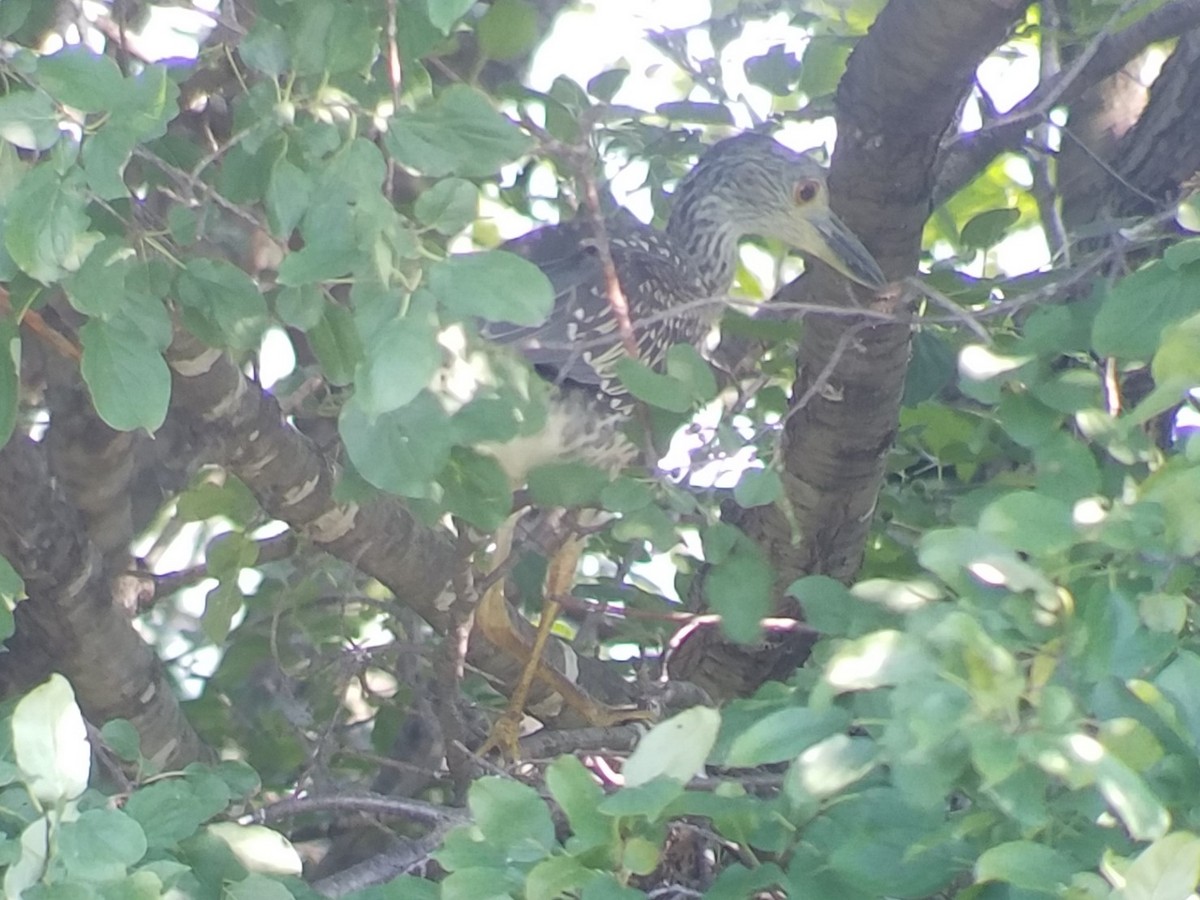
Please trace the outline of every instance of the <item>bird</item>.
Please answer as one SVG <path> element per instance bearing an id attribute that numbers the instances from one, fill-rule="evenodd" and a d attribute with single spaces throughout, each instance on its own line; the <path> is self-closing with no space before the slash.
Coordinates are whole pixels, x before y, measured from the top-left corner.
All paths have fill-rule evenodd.
<path id="1" fill-rule="evenodd" d="M 827 264 L 852 281 L 878 291 L 887 281 L 874 257 L 830 208 L 824 166 L 766 135 L 750 131 L 717 142 L 708 149 L 678 187 L 664 232 L 647 226 L 625 211 L 606 222 L 608 248 L 628 309 L 639 361 L 658 370 L 673 344 L 702 345 L 712 329 L 733 284 L 740 240 L 749 236 L 774 238 Z M 497 460 L 513 484 L 521 485 L 532 468 L 551 462 L 575 459 L 615 473 L 631 463 L 639 451 L 625 434 L 634 403 L 613 369 L 626 354 L 595 233 L 584 216 L 565 223 L 541 227 L 502 246 L 538 266 L 550 281 L 556 298 L 547 320 L 534 327 L 492 323 L 482 333 L 491 342 L 515 348 L 552 388 L 547 426 L 535 435 L 480 448 Z"/>
<path id="2" fill-rule="evenodd" d="M 625 304 L 638 362 L 661 370 L 671 347 L 682 343 L 700 349 L 711 331 L 734 281 L 740 240 L 750 236 L 773 238 L 826 264 L 850 280 L 878 292 L 887 280 L 871 253 L 830 208 L 825 169 L 811 157 L 788 148 L 766 134 L 747 132 L 719 141 L 707 149 L 677 187 L 665 230 L 658 231 L 624 212 L 606 220 L 605 239 Z M 626 432 L 637 404 L 617 376 L 617 363 L 634 349 L 621 327 L 596 228 L 583 216 L 565 223 L 541 227 L 501 246 L 538 266 L 551 283 L 556 298 L 549 316 L 539 325 L 487 324 L 482 336 L 519 353 L 550 386 L 546 424 L 538 433 L 479 448 L 497 461 L 515 487 L 523 484 L 532 469 L 550 462 L 582 461 L 615 475 L 638 458 L 639 448 Z M 555 598 L 568 594 L 582 547 L 580 539 L 568 538 L 549 561 L 540 626 L 531 649 L 514 636 L 500 578 L 482 598 L 477 616 L 486 637 L 511 655 L 528 657 L 507 709 L 480 750 L 507 749 L 515 756 L 516 735 L 530 687 L 539 675 L 593 725 L 622 721 L 621 713 L 598 705 L 539 660 L 560 606 Z M 506 557 L 511 545 L 511 526 L 499 531 L 494 559 Z"/>

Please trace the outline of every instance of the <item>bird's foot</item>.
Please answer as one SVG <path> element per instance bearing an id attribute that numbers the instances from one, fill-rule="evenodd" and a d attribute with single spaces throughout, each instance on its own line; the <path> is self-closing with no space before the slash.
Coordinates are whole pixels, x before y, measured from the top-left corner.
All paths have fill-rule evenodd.
<path id="1" fill-rule="evenodd" d="M 512 761 L 519 758 L 519 749 L 520 727 L 523 715 L 520 709 L 515 710 L 510 707 L 497 719 L 485 740 L 475 752 L 479 756 L 484 756 L 494 751 L 498 750 L 505 759 Z"/>

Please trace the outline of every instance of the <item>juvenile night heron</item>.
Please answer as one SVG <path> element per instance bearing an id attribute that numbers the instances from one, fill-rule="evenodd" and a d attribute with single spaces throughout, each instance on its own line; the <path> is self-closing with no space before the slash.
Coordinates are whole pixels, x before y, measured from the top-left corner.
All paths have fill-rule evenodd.
<path id="1" fill-rule="evenodd" d="M 734 280 L 738 242 L 748 235 L 777 238 L 868 288 L 882 288 L 886 280 L 874 258 L 829 207 L 824 168 L 766 136 L 747 133 L 721 141 L 709 148 L 679 185 L 665 232 L 656 231 L 625 215 L 606 224 L 613 265 L 626 303 L 640 362 L 660 368 L 671 345 L 682 343 L 699 346 L 707 335 Z M 540 434 L 488 449 L 518 486 L 532 468 L 551 461 L 580 460 L 614 472 L 632 463 L 638 452 L 625 432 L 634 404 L 613 373 L 613 364 L 629 351 L 622 338 L 596 236 L 581 218 L 568 223 L 539 229 L 505 246 L 538 265 L 553 284 L 557 299 L 548 320 L 536 327 L 492 326 L 487 333 L 493 340 L 514 346 L 553 387 L 546 428 Z M 542 620 L 532 649 L 514 644 L 507 623 L 507 607 L 498 587 L 484 598 L 479 616 L 485 635 L 508 652 L 533 654 L 513 694 L 509 713 L 501 720 L 486 746 L 512 747 L 529 686 L 538 674 L 550 681 L 566 702 L 595 722 L 614 721 L 601 706 L 588 706 L 545 666 L 539 672 L 539 658 L 557 610 L 555 598 L 568 592 L 581 545 L 573 540 L 550 561 Z"/>

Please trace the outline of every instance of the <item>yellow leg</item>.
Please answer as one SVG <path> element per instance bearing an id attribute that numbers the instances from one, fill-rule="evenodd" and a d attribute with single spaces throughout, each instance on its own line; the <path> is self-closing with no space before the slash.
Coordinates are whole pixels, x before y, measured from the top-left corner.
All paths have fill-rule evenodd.
<path id="1" fill-rule="evenodd" d="M 525 660 L 525 665 L 511 696 L 509 706 L 495 724 L 488 738 L 477 752 L 483 754 L 497 748 L 512 758 L 516 758 L 520 724 L 534 679 L 540 678 L 562 697 L 565 704 L 583 716 L 591 725 L 605 727 L 649 716 L 644 710 L 611 708 L 596 701 L 554 668 L 543 663 L 542 656 L 561 608 L 560 598 L 568 594 L 573 586 L 574 574 L 583 549 L 583 540 L 570 536 L 550 560 L 544 585 L 542 613 L 532 647 L 526 647 L 510 620 L 501 579 L 485 593 L 475 617 L 489 641 L 516 658 Z M 504 560 L 510 547 L 514 520 L 508 520 L 497 534 L 497 560 Z"/>

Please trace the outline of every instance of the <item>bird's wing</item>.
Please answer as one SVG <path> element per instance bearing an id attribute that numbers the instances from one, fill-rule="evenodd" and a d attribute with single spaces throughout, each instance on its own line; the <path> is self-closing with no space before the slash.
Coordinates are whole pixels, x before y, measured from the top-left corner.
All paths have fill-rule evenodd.
<path id="1" fill-rule="evenodd" d="M 492 341 L 513 346 L 549 380 L 600 386 L 608 380 L 592 362 L 621 344 L 610 306 L 604 272 L 591 228 L 579 219 L 567 223 L 541 228 L 505 244 L 502 248 L 534 262 L 549 279 L 555 293 L 555 304 L 547 320 L 536 326 L 521 326 L 508 323 L 487 323 L 481 332 Z M 629 216 L 615 222 L 610 232 L 610 251 L 630 308 L 635 334 L 640 335 L 637 313 L 648 308 L 638 297 L 654 297 L 653 309 L 671 305 L 671 299 L 665 292 L 680 290 L 681 262 L 671 254 L 661 236 Z"/>

